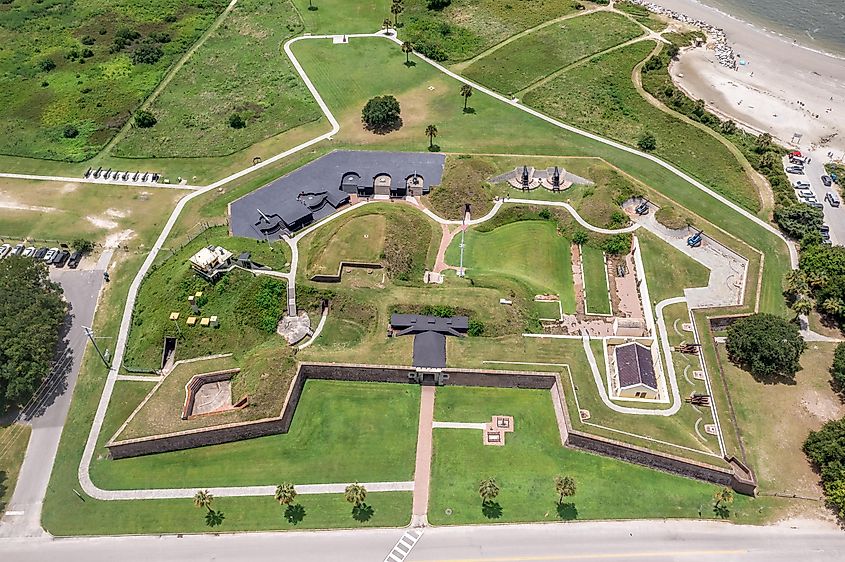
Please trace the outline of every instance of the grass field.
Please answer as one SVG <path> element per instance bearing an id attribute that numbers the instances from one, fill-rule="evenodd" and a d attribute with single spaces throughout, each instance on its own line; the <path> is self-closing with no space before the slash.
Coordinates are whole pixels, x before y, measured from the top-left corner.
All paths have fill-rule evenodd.
<path id="1" fill-rule="evenodd" d="M 522 221 L 498 227 L 491 232 L 481 232 L 471 229 L 467 230 L 465 239 L 464 264 L 467 271 L 467 277 L 483 284 L 488 277 L 507 278 L 523 286 L 526 297 L 531 298 L 536 294 L 552 293 L 559 295 L 565 312 L 574 312 L 574 291 L 571 267 L 570 240 L 557 235 L 554 222 Z M 446 257 L 450 265 L 458 265 L 460 258 L 460 237 L 456 237 L 448 249 Z"/>
<path id="2" fill-rule="evenodd" d="M 315 34 L 346 33 L 370 33 L 380 29 L 384 18 L 390 17 L 390 0 L 314 0 L 310 4 L 318 9 L 309 10 L 309 0 L 292 0 L 305 24 L 305 29 Z"/>
<path id="3" fill-rule="evenodd" d="M 228 155 L 273 136 L 319 118 L 320 113 L 312 97 L 282 49 L 282 43 L 302 32 L 302 23 L 290 0 L 271 0 L 265 3 L 254 0 L 240 0 L 221 26 L 203 43 L 149 108 L 159 121 L 152 128 L 133 127 L 112 151 L 114 156 L 135 158 L 200 157 Z M 229 117 L 237 113 L 247 122 L 245 127 L 237 129 L 229 126 Z"/>
<path id="4" fill-rule="evenodd" d="M 749 180 L 740 164 L 724 146 L 711 137 L 699 133 L 694 128 L 653 107 L 637 93 L 631 80 L 632 69 L 649 55 L 655 46 L 651 41 L 644 41 L 623 48 L 610 54 L 598 56 L 580 66 L 571 69 L 542 87 L 527 93 L 524 97 L 525 103 L 573 124 L 634 146 L 645 132 L 649 132 L 657 139 L 657 146 L 654 153 L 678 165 L 723 195 L 755 213 L 761 206 L 755 187 Z"/>
<path id="5" fill-rule="evenodd" d="M 96 185 L 86 184 L 45 182 L 2 178 L 0 182 L 0 236 L 46 240 L 59 240 L 67 242 L 80 237 L 99 243 L 105 242 L 108 237 L 129 230 L 130 235 L 125 244 L 134 248 L 144 239 L 160 231 L 170 211 L 186 192 L 179 190 Z"/>
<path id="6" fill-rule="evenodd" d="M 667 27 L 668 23 L 658 15 L 651 12 L 644 7 L 625 1 L 615 3 L 615 8 L 633 17 L 639 23 L 655 31 L 661 31 Z"/>
<path id="7" fill-rule="evenodd" d="M 0 118 L 6 125 L 0 144 L 0 153 L 60 160 L 79 161 L 95 155 L 125 122 L 140 103 L 154 88 L 174 61 L 195 42 L 227 4 L 224 0 L 181 2 L 174 0 L 151 0 L 143 3 L 111 0 L 96 3 L 76 0 L 62 3 L 18 2 L 13 7 L 6 2 L 0 22 L 0 41 L 4 46 L 4 54 L 0 59 Z"/>
<path id="8" fill-rule="evenodd" d="M 507 435 L 505 447 L 484 446 L 477 431 L 446 429 L 435 429 L 429 519 L 434 525 L 494 522 L 548 521 L 566 519 L 685 518 L 715 518 L 711 505 L 715 486 L 564 448 L 561 444 L 549 391 L 447 387 L 437 389 L 435 420 L 483 421 L 495 414 L 514 415 L 515 431 Z M 759 522 L 770 514 L 770 500 L 737 496 L 732 509 L 734 521 Z M 496 500 L 500 508 L 498 515 L 485 516 L 477 490 L 480 479 L 495 477 L 502 491 Z M 570 504 L 558 509 L 553 480 L 556 475 L 570 475 L 576 479 L 577 493 Z"/>
<path id="9" fill-rule="evenodd" d="M 565 20 L 530 33 L 476 60 L 462 72 L 464 76 L 503 93 L 511 95 L 526 88 L 535 82 L 556 71 L 583 58 L 605 50 L 641 35 L 642 29 L 622 15 L 605 12 L 599 12 Z"/>
<path id="10" fill-rule="evenodd" d="M 681 252 L 676 250 L 649 232 L 641 228 L 636 234 L 639 240 L 645 272 L 647 278 L 649 293 L 653 305 L 668 298 L 682 296 L 685 288 L 701 287 L 706 286 L 709 280 L 709 270 L 701 264 Z"/>
<path id="11" fill-rule="evenodd" d="M 23 424 L 14 424 L 0 428 L 0 447 L 2 447 L 2 455 L 0 455 L 0 514 L 5 513 L 6 507 L 11 499 L 25 455 L 31 432 L 31 426 Z"/>
<path id="12" fill-rule="evenodd" d="M 344 222 L 329 235 L 328 226 L 315 232 L 311 248 L 311 255 L 307 263 L 306 276 L 317 274 L 335 274 L 340 266 L 341 261 L 352 262 L 377 263 L 381 262 L 385 240 L 386 218 L 378 214 L 368 214 L 356 216 Z"/>
<path id="13" fill-rule="evenodd" d="M 609 291 L 607 273 L 604 254 L 601 250 L 590 246 L 582 246 L 581 251 L 586 294 L 587 313 L 600 314 L 612 314 L 609 296 Z"/>

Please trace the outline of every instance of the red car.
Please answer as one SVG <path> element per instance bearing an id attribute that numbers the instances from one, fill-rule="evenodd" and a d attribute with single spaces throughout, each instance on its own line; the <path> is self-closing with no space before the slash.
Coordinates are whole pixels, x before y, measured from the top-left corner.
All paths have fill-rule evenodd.
<path id="1" fill-rule="evenodd" d="M 791 157 L 799 158 L 803 158 L 803 156 L 801 152 L 799 151 L 793 151 L 789 153 L 790 158 Z"/>

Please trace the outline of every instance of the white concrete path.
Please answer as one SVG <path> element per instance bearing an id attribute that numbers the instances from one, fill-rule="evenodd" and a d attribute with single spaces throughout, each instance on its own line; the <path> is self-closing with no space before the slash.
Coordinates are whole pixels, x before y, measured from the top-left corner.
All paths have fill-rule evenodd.
<path id="1" fill-rule="evenodd" d="M 192 191 L 202 189 L 200 186 L 177 184 L 169 184 L 149 182 L 135 182 L 129 181 L 96 179 L 94 178 L 54 176 L 30 174 L 4 173 L 0 171 L 0 178 L 19 179 L 29 180 L 95 184 L 116 186 L 135 187 L 163 188 L 185 190 Z"/>
<path id="2" fill-rule="evenodd" d="M 316 339 L 321 333 L 324 327 L 328 314 L 328 308 L 324 308 L 322 312 L 320 320 L 315 330 L 311 336 L 307 341 L 300 345 L 299 345 L 297 349 L 302 350 L 310 346 Z"/>
<path id="3" fill-rule="evenodd" d="M 487 424 L 481 423 L 451 422 L 442 422 L 434 421 L 431 426 L 434 428 L 459 429 L 480 430 L 484 430 Z"/>
<path id="4" fill-rule="evenodd" d="M 607 229 L 594 226 L 581 217 L 579 213 L 569 204 L 565 202 L 542 201 L 538 201 L 526 199 L 512 198 L 507 198 L 506 203 L 527 204 L 540 205 L 558 207 L 566 209 L 580 225 L 587 229 L 598 233 L 611 235 L 616 234 L 633 232 L 638 229 L 640 225 L 636 223 L 624 228 L 616 229 Z"/>

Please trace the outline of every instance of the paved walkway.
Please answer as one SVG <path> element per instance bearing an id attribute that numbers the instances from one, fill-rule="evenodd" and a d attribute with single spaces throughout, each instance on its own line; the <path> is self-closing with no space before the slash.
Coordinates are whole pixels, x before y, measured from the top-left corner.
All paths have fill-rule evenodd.
<path id="1" fill-rule="evenodd" d="M 432 386 L 423 386 L 421 390 L 421 399 L 419 421 L 418 438 L 414 479 L 414 490 L 412 516 L 412 526 L 419 527 L 428 525 L 427 516 L 431 470 L 434 408 L 436 387 Z"/>
<path id="2" fill-rule="evenodd" d="M 432 424 L 433 428 L 459 429 L 482 430 L 486 429 L 486 423 L 453 422 L 442 422 L 434 421 Z"/>
<path id="3" fill-rule="evenodd" d="M 328 307 L 323 309 L 320 320 L 316 328 L 311 336 L 307 341 L 300 345 L 299 345 L 297 349 L 302 350 L 310 346 L 316 339 L 321 333 L 324 327 L 327 318 L 328 312 Z"/>
<path id="4" fill-rule="evenodd" d="M 72 183 L 80 183 L 137 187 L 162 188 L 192 191 L 202 189 L 198 186 L 179 184 L 171 184 L 148 182 L 143 182 L 117 181 L 101 179 L 77 177 L 50 176 L 31 174 L 5 173 L 0 173 L 0 178 L 18 179 L 42 181 L 50 181 Z"/>

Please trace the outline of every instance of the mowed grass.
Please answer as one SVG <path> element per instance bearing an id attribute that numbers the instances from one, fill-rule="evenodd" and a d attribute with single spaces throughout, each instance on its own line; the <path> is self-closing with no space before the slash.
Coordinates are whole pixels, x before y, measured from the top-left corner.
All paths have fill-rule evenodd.
<path id="1" fill-rule="evenodd" d="M 69 242 L 79 236 L 101 244 L 110 236 L 128 230 L 132 231 L 122 244 L 135 248 L 145 239 L 158 233 L 178 200 L 188 192 L 179 190 L 71 183 L 64 184 L 53 182 L 1 178 L 0 183 L 0 236 Z"/>
<path id="2" fill-rule="evenodd" d="M 490 232 L 479 232 L 473 229 L 467 229 L 464 242 L 464 265 L 467 277 L 480 281 L 494 277 L 506 277 L 522 285 L 528 298 L 538 294 L 552 293 L 559 295 L 565 312 L 574 312 L 574 291 L 571 264 L 570 241 L 556 233 L 555 223 L 549 221 L 522 221 L 501 226 Z M 457 266 L 460 261 L 460 248 L 461 238 L 458 234 L 449 247 L 446 255 L 447 263 Z"/>
<path id="3" fill-rule="evenodd" d="M 161 80 L 172 63 L 198 39 L 228 3 L 224 0 L 185 3 L 174 0 L 123 1 L 109 0 L 98 2 L 75 0 L 61 3 L 22 2 L 6 3 L 0 11 L 0 44 L 4 45 L 0 65 L 0 119 L 4 124 L 4 134 L 0 142 L 0 153 L 58 160 L 81 161 L 95 155 L 127 120 Z M 146 40 L 161 51 L 161 58 L 154 62 L 133 62 L 134 54 Z M 122 28 L 141 34 L 137 39 L 121 49 L 113 49 L 116 36 Z M 66 134 L 65 128 L 73 126 L 77 134 Z"/>
<path id="4" fill-rule="evenodd" d="M 312 97 L 282 49 L 284 41 L 302 32 L 302 23 L 290 0 L 240 0 L 223 23 L 190 58 L 149 108 L 159 121 L 152 128 L 133 127 L 112 151 L 113 156 L 138 158 L 203 157 L 228 155 L 265 139 L 319 118 L 320 113 Z M 246 127 L 235 129 L 229 125 L 229 117 L 236 113 L 246 121 Z"/>
<path id="5" fill-rule="evenodd" d="M 435 420 L 486 422 L 494 414 L 514 416 L 514 432 L 507 434 L 504 447 L 484 446 L 479 431 L 447 429 L 435 429 L 431 489 L 428 518 L 434 525 L 586 519 L 679 518 L 715 517 L 711 507 L 715 486 L 611 459 L 569 449 L 562 446 L 549 391 L 541 390 L 445 387 L 436 389 Z M 767 501 L 736 496 L 732 509 L 732 519 L 753 522 L 765 517 Z M 494 477 L 502 490 L 496 500 L 501 512 L 488 518 L 483 512 L 478 492 L 479 481 L 489 477 Z M 570 475 L 577 481 L 577 494 L 558 511 L 553 478 L 558 475 Z"/>
<path id="6" fill-rule="evenodd" d="M 675 164 L 725 196 L 753 212 L 759 211 L 760 202 L 755 188 L 734 156 L 718 141 L 650 105 L 635 89 L 631 77 L 634 67 L 649 56 L 654 47 L 652 41 L 643 41 L 604 55 L 600 55 L 581 65 L 568 70 L 541 87 L 530 91 L 522 97 L 526 104 L 572 124 L 606 136 L 635 147 L 643 134 L 650 133 L 656 138 L 655 154 Z"/>
<path id="7" fill-rule="evenodd" d="M 312 244 L 311 255 L 307 265 L 307 275 L 322 274 L 335 274 L 340 266 L 341 261 L 365 263 L 380 263 L 383 251 L 386 223 L 386 218 L 376 213 L 354 217 L 342 223 L 332 235 L 330 239 L 326 238 L 322 229 L 314 234 L 315 240 Z"/>
<path id="8" fill-rule="evenodd" d="M 611 306 L 609 298 L 609 291 L 606 266 L 604 253 L 599 249 L 586 245 L 581 247 L 581 254 L 586 294 L 586 305 L 587 313 L 600 314 L 611 314 Z"/>
<path id="9" fill-rule="evenodd" d="M 532 32 L 476 60 L 461 73 L 468 78 L 506 94 L 514 94 L 546 76 L 576 61 L 620 44 L 642 34 L 642 29 L 622 15 L 606 12 L 597 12 L 561 21 Z"/>
<path id="10" fill-rule="evenodd" d="M 31 432 L 31 426 L 24 424 L 13 424 L 0 428 L 0 443 L 3 453 L 0 457 L 0 514 L 4 513 L 14 491 L 28 445 Z"/>
<path id="11" fill-rule="evenodd" d="M 283 479 L 297 484 L 347 482 L 407 481 L 413 478 L 419 410 L 419 386 L 409 384 L 341 382 L 312 380 L 307 382 L 288 433 L 226 444 L 118 460 L 98 459 L 92 467 L 92 478 L 96 484 L 107 489 L 265 485 L 277 484 Z"/>
<path id="12" fill-rule="evenodd" d="M 650 297 L 653 305 L 665 299 L 682 296 L 685 288 L 703 287 L 708 285 L 710 271 L 705 266 L 661 240 L 655 235 L 640 228 L 636 233 L 640 245 Z"/>
<path id="13" fill-rule="evenodd" d="M 334 34 L 371 33 L 377 31 L 381 28 L 384 18 L 390 17 L 390 0 L 312 0 L 292 0 L 304 22 L 306 31 L 316 34 Z M 310 4 L 316 10 L 308 10 Z"/>

